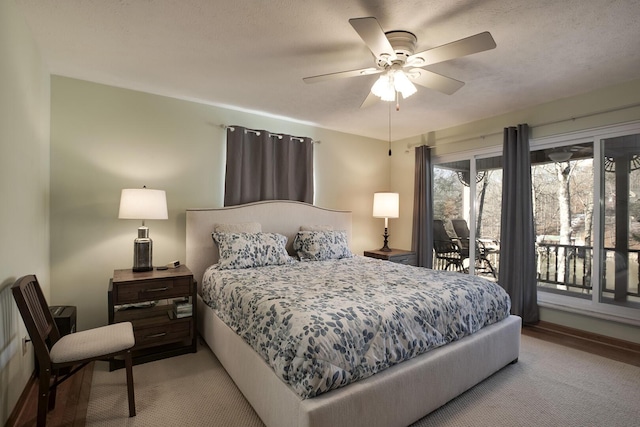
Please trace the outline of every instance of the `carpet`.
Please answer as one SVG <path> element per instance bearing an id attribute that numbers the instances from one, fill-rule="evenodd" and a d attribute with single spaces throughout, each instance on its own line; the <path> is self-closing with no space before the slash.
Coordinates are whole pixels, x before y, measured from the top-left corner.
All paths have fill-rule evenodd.
<path id="1" fill-rule="evenodd" d="M 506 426 L 539 427 L 553 426 L 582 427 L 593 426 L 628 427 L 640 425 L 640 367 L 627 364 L 523 335 L 519 362 L 508 366 L 432 413 L 414 423 L 411 427 L 485 427 Z M 200 346 L 198 352 L 135 366 L 134 373 L 137 417 L 128 418 L 124 369 L 109 373 L 107 362 L 96 362 L 86 420 L 86 426 L 176 426 L 262 427 L 263 424 L 207 346 Z"/>

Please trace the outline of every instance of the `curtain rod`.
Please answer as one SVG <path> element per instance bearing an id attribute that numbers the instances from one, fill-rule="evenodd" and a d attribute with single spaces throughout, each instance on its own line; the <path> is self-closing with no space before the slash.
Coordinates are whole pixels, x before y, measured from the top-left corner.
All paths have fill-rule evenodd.
<path id="1" fill-rule="evenodd" d="M 639 107 L 640 103 L 636 103 L 609 109 L 595 112 L 573 117 L 569 118 L 546 122 L 545 122 L 530 126 L 531 129 L 552 125 L 564 122 L 573 121 L 602 114 L 610 113 L 632 108 Z M 450 144 L 464 142 L 479 139 L 484 139 L 488 137 L 495 136 L 503 134 L 503 131 L 502 131 L 461 139 L 450 142 Z M 428 144 L 420 143 L 407 144 L 407 149 Z M 452 137 L 444 137 L 439 140 L 445 140 Z"/>
<path id="2" fill-rule="evenodd" d="M 232 132 L 235 131 L 235 127 L 222 124 L 221 123 L 220 127 L 226 130 L 226 129 L 230 129 Z M 274 132 L 269 132 L 269 136 L 273 137 L 277 137 L 278 139 L 282 139 L 283 135 L 284 134 L 272 133 Z M 245 131 L 253 133 L 257 135 L 260 135 L 261 131 L 253 129 L 245 128 Z M 304 137 L 300 137 L 292 136 L 291 138 L 295 140 L 304 141 Z M 322 142 L 319 140 L 311 140 L 312 145 L 313 144 L 319 144 Z"/>

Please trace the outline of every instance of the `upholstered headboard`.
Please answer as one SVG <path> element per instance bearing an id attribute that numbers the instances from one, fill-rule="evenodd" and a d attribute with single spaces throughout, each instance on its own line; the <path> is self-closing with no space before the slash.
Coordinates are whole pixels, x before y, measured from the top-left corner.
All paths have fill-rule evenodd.
<path id="1" fill-rule="evenodd" d="M 292 241 L 301 226 L 316 225 L 331 225 L 334 230 L 346 230 L 349 243 L 351 243 L 351 226 L 352 216 L 350 211 L 340 211 L 322 208 L 304 203 L 292 201 L 264 201 L 241 205 L 221 208 L 207 209 L 187 209 L 186 214 L 186 264 L 193 273 L 199 289 L 203 274 L 207 267 L 217 262 L 218 252 L 211 235 L 215 224 L 228 223 L 257 222 L 261 224 L 263 232 L 273 232 L 285 235 L 288 239 L 287 248 L 291 254 Z"/>

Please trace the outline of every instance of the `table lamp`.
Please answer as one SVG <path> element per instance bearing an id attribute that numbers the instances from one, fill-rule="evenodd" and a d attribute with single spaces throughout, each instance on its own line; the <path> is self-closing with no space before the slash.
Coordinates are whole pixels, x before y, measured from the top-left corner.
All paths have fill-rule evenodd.
<path id="1" fill-rule="evenodd" d="M 384 246 L 379 250 L 386 252 L 390 252 L 391 250 L 388 245 L 388 218 L 399 218 L 399 193 L 381 192 L 374 193 L 373 212 L 373 218 L 385 218 L 385 228 L 383 236 L 384 238 Z"/>
<path id="2" fill-rule="evenodd" d="M 166 199 L 166 195 L 164 190 L 147 189 L 146 186 L 141 189 L 123 189 L 121 193 L 119 212 L 118 218 L 123 219 L 137 219 L 142 220 L 142 226 L 138 228 L 138 236 L 134 241 L 134 253 L 133 272 L 149 271 L 153 270 L 152 259 L 152 241 L 149 237 L 149 228 L 145 226 L 145 220 L 168 219 Z"/>

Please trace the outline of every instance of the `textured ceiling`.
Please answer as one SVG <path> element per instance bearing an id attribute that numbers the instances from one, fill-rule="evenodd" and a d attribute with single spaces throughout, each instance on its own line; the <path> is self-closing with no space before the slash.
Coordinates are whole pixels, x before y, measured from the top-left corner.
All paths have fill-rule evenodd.
<path id="1" fill-rule="evenodd" d="M 384 30 L 408 30 L 418 37 L 417 50 L 424 50 L 488 30 L 497 42 L 496 49 L 434 65 L 425 68 L 464 81 L 467 85 L 451 96 L 420 87 L 417 94 L 401 102 L 400 112 L 392 111 L 391 139 L 395 140 L 441 129 L 640 78 L 640 0 L 383 0 L 155 0 L 17 0 L 53 74 L 275 116 L 334 130 L 386 140 L 388 136 L 389 104 L 383 101 L 363 110 L 359 107 L 377 76 L 365 76 L 305 85 L 303 77 L 373 66 L 373 57 L 349 23 L 349 18 L 375 16 Z"/>

